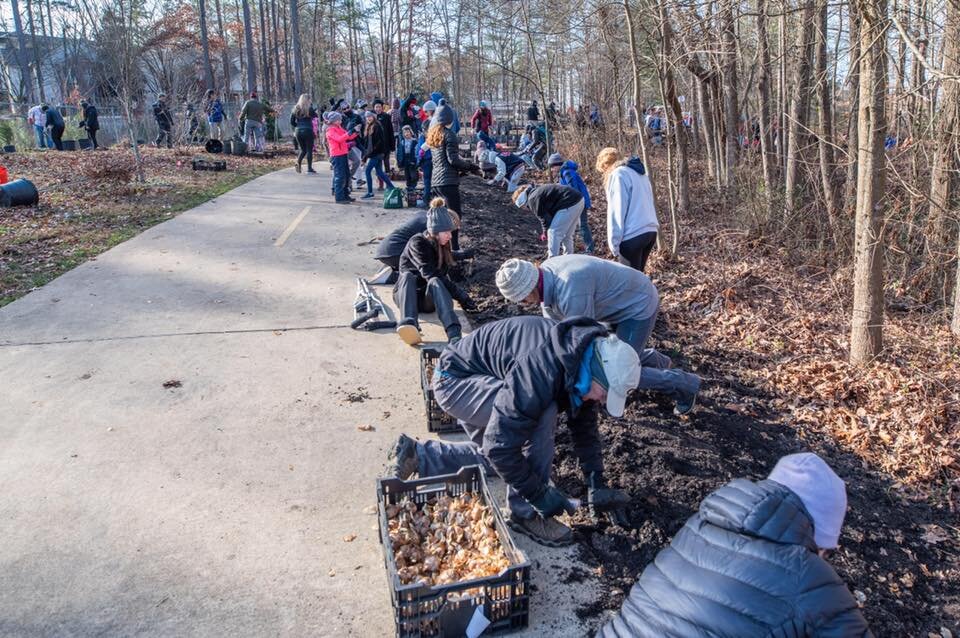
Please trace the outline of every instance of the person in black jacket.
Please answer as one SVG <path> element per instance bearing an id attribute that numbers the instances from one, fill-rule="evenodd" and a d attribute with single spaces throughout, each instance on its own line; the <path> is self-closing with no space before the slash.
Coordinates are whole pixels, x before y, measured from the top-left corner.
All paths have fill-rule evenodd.
<path id="1" fill-rule="evenodd" d="M 460 171 L 480 173 L 479 166 L 460 158 L 458 137 L 451 129 L 454 122 L 454 113 L 452 108 L 441 99 L 430 125 L 426 138 L 426 144 L 431 149 L 432 163 L 431 188 L 444 198 L 447 208 L 456 212 L 462 221 L 464 214 L 459 189 Z M 459 250 L 459 232 L 454 232 L 452 245 L 454 250 Z"/>
<path id="2" fill-rule="evenodd" d="M 383 156 L 383 168 L 388 175 L 390 171 L 390 153 L 395 151 L 397 142 L 396 137 L 398 133 L 394 128 L 391 115 L 385 112 L 383 99 L 374 99 L 373 108 L 378 122 L 381 126 L 388 143 L 388 150 Z M 378 187 L 383 191 L 383 183 Z"/>
<path id="3" fill-rule="evenodd" d="M 386 137 L 384 130 L 378 121 L 375 113 L 368 110 L 365 114 L 366 125 L 364 131 L 364 150 L 362 158 L 366 163 L 365 171 L 367 192 L 362 199 L 370 199 L 374 197 L 372 178 L 372 174 L 375 170 L 377 175 L 390 189 L 395 187 L 383 169 L 383 156 L 390 150 L 390 142 Z"/>
<path id="4" fill-rule="evenodd" d="M 96 137 L 97 132 L 99 128 L 98 112 L 95 106 L 87 100 L 82 100 L 80 103 L 82 120 L 78 123 L 80 128 L 86 130 L 89 139 L 93 150 L 97 150 L 99 147 Z"/>
<path id="5" fill-rule="evenodd" d="M 307 160 L 307 173 L 316 173 L 312 166 L 315 137 L 313 126 L 313 120 L 317 117 L 317 113 L 310 100 L 306 94 L 301 94 L 291 113 L 290 120 L 291 126 L 295 128 L 295 136 L 299 152 L 296 167 L 297 173 L 301 173 L 303 158 Z"/>
<path id="6" fill-rule="evenodd" d="M 571 187 L 558 184 L 547 184 L 540 186 L 524 186 L 515 191 L 512 198 L 518 208 L 530 210 L 539 218 L 542 228 L 541 241 L 546 240 L 548 244 L 548 258 L 561 254 L 561 249 L 564 254 L 574 254 L 574 237 L 585 202 L 580 192 Z"/>
<path id="7" fill-rule="evenodd" d="M 621 510 L 630 498 L 622 491 L 609 488 L 603 478 L 602 448 L 597 422 L 597 404 L 603 403 L 612 417 L 623 416 L 627 392 L 636 386 L 641 372 L 637 353 L 595 320 L 579 317 L 558 323 L 543 317 L 525 316 L 486 323 L 443 351 L 435 367 L 432 384 L 439 407 L 458 420 L 472 441 L 459 443 L 430 440 L 422 444 L 402 434 L 391 453 L 391 473 L 405 479 L 415 473 L 422 477 L 453 473 L 463 466 L 481 464 L 507 482 L 511 527 L 545 546 L 560 546 L 572 543 L 572 531 L 553 517 L 565 511 L 572 513 L 578 505 L 549 482 L 554 453 L 554 433 L 560 409 L 566 411 L 576 453 L 588 487 L 587 502 L 592 511 Z M 624 515 L 618 522 L 629 524 Z"/>
<path id="8" fill-rule="evenodd" d="M 528 121 L 534 122 L 538 122 L 540 119 L 540 115 L 538 105 L 535 100 L 531 101 L 530 105 L 527 110 L 527 117 Z"/>
<path id="9" fill-rule="evenodd" d="M 158 99 L 152 106 L 152 110 L 158 129 L 158 135 L 154 143 L 158 148 L 165 140 L 167 148 L 172 148 L 172 135 L 171 133 L 173 122 L 170 112 L 165 100 L 166 96 L 162 93 L 158 95 Z"/>
<path id="10" fill-rule="evenodd" d="M 396 332 L 408 345 L 417 345 L 421 340 L 418 319 L 419 312 L 436 312 L 444 327 L 448 339 L 452 344 L 460 340 L 462 332 L 461 325 L 453 307 L 453 301 L 457 300 L 467 310 L 475 307 L 469 296 L 449 278 L 448 273 L 455 260 L 450 246 L 452 233 L 457 224 L 456 215 L 446 209 L 441 198 L 432 200 L 426 219 L 426 231 L 410 238 L 400 257 L 398 278 L 392 294 L 401 314 Z"/>
<path id="11" fill-rule="evenodd" d="M 45 126 L 51 130 L 50 134 L 56 150 L 63 151 L 62 138 L 65 128 L 65 122 L 58 109 L 49 107 L 49 105 L 43 104 L 41 109 L 46 116 L 46 122 Z"/>
<path id="12" fill-rule="evenodd" d="M 643 572 L 617 615 L 597 633 L 597 638 L 671 638 L 729 636 L 740 638 L 767 638 L 771 636 L 834 638 L 865 638 L 873 635 L 848 588 L 824 558 L 826 551 L 837 547 L 847 503 L 844 483 L 822 459 L 813 453 L 784 456 L 765 481 L 736 479 L 706 497 L 695 514 Z"/>
<path id="13" fill-rule="evenodd" d="M 393 230 L 381 241 L 374 258 L 383 264 L 383 268 L 367 281 L 372 284 L 395 284 L 398 278 L 400 263 L 400 258 L 410 239 L 415 236 L 424 233 L 427 229 L 427 211 L 421 211 Z M 452 251 L 454 262 L 457 263 L 473 257 L 474 253 L 471 249 Z M 455 227 L 459 223 L 455 214 L 451 214 Z"/>

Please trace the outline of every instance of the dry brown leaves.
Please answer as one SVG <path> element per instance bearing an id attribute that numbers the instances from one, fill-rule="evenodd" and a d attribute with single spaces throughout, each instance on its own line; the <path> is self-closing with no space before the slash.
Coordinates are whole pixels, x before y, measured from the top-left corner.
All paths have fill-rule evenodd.
<path id="1" fill-rule="evenodd" d="M 839 443 L 908 484 L 914 485 L 960 475 L 960 369 L 957 345 L 932 316 L 888 314 L 885 326 L 887 349 L 879 360 L 863 368 L 846 363 L 849 316 L 850 281 L 848 272 L 831 273 L 811 267 L 789 268 L 780 256 L 752 245 L 740 233 L 694 232 L 680 263 L 654 263 L 666 313 L 690 347 L 724 352 L 730 374 L 745 381 L 752 381 L 776 393 L 775 407 L 791 414 L 798 424 L 829 432 Z"/>

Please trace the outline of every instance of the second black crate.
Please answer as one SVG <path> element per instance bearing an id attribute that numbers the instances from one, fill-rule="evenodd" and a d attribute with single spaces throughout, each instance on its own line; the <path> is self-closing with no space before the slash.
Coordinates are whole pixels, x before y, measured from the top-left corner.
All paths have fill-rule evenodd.
<path id="1" fill-rule="evenodd" d="M 437 433 L 456 432 L 462 431 L 456 420 L 441 409 L 436 400 L 432 385 L 433 370 L 442 351 L 440 346 L 423 345 L 420 350 L 420 367 L 421 385 L 424 396 L 427 419 L 428 431 Z"/>

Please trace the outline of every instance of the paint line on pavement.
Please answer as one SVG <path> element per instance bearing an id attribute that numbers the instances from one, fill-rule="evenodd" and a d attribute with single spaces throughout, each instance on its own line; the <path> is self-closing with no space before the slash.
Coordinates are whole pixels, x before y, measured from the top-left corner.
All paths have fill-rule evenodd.
<path id="1" fill-rule="evenodd" d="M 308 213 L 310 209 L 310 206 L 306 206 L 292 222 L 288 226 L 277 240 L 275 241 L 274 246 L 278 247 L 282 247 L 287 240 L 292 234 Z"/>
<path id="2" fill-rule="evenodd" d="M 349 324 L 335 324 L 335 325 L 265 328 L 240 329 L 146 334 L 111 337 L 97 337 L 91 338 L 65 339 L 58 341 L 45 341 L 0 343 L 0 348 L 8 348 L 30 346 L 40 346 L 66 344 L 91 343 L 136 340 L 174 337 L 195 336 L 247 334 L 266 333 L 270 332 L 280 334 L 287 332 L 300 332 L 350 328 Z"/>

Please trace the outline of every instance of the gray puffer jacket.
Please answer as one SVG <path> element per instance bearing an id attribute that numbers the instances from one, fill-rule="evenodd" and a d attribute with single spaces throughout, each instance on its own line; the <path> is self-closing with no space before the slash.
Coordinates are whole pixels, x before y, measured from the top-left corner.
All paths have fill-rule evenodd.
<path id="1" fill-rule="evenodd" d="M 433 172 L 431 178 L 431 187 L 459 185 L 460 179 L 458 170 L 466 171 L 472 169 L 472 164 L 460 157 L 458 137 L 450 128 L 445 128 L 442 148 L 432 148 L 432 156 Z"/>
<path id="2" fill-rule="evenodd" d="M 775 638 L 860 638 L 873 636 L 853 597 L 835 570 L 816 553 L 811 519 L 798 496 L 785 487 L 771 480 L 756 482 L 738 478 L 708 496 L 671 542 L 643 572 L 617 616 L 597 633 L 598 638 Z"/>

